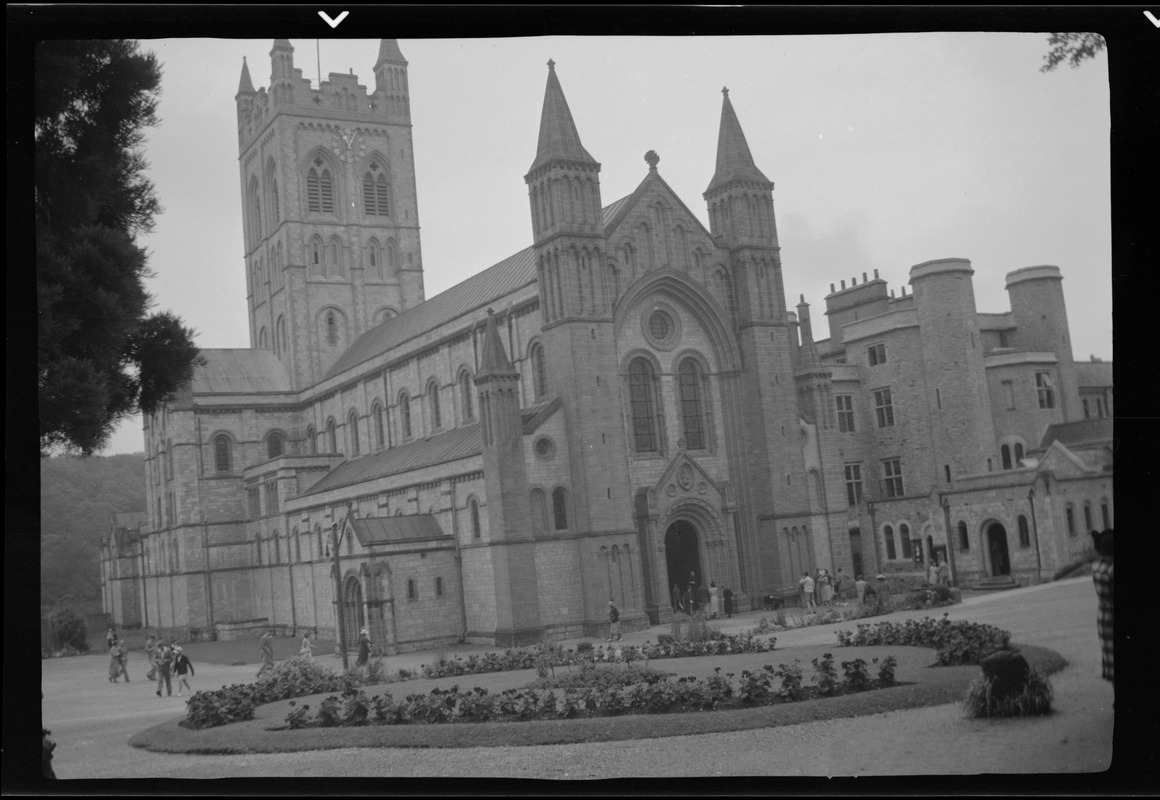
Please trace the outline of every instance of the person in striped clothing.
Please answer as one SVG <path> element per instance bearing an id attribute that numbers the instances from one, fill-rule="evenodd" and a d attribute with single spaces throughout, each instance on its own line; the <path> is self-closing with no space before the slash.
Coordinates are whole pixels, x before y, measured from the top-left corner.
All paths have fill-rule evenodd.
<path id="1" fill-rule="evenodd" d="M 1102 651 L 1102 676 L 1105 680 L 1114 681 L 1114 647 L 1113 624 L 1114 590 L 1113 549 L 1113 530 L 1109 528 L 1101 532 L 1091 531 L 1091 537 L 1099 557 L 1093 565 L 1092 574 L 1098 600 L 1098 630 Z"/>

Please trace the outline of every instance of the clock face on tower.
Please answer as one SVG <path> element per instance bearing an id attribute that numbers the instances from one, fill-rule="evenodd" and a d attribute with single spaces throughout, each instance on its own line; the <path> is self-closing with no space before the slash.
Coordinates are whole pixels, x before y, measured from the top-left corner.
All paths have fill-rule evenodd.
<path id="1" fill-rule="evenodd" d="M 363 136 L 354 130 L 350 129 L 335 131 L 332 149 L 341 162 L 354 162 L 366 156 L 367 148 Z"/>

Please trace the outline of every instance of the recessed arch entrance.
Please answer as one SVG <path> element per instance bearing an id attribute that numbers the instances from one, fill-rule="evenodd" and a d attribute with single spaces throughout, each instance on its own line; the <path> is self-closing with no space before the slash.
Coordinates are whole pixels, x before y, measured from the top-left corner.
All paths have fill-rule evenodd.
<path id="1" fill-rule="evenodd" d="M 351 575 L 344 581 L 342 596 L 342 622 L 347 648 L 354 649 L 357 645 L 361 628 L 365 626 L 365 611 L 363 591 L 361 582 L 357 576 Z"/>
<path id="2" fill-rule="evenodd" d="M 690 520 L 681 519 L 674 522 L 667 528 L 664 541 L 667 567 L 667 585 L 670 589 L 675 583 L 682 591 L 688 588 L 690 574 L 694 576 L 699 586 L 703 579 L 703 572 L 700 559 L 699 542 L 700 536 L 697 528 Z"/>
<path id="3" fill-rule="evenodd" d="M 990 575 L 994 577 L 1010 575 L 1011 569 L 1007 539 L 1007 535 L 1004 526 L 998 522 L 991 522 L 986 529 L 987 550 L 989 555 L 990 567 Z"/>

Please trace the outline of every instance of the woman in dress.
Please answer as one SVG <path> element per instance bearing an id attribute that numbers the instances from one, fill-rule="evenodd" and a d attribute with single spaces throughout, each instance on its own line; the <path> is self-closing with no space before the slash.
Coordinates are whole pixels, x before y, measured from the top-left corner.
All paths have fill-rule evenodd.
<path id="1" fill-rule="evenodd" d="M 123 665 L 121 659 L 121 649 L 117 639 L 113 638 L 109 647 L 110 662 L 108 670 L 108 678 L 109 682 L 117 682 L 123 670 Z"/>
<path id="2" fill-rule="evenodd" d="M 306 631 L 303 636 L 302 643 L 300 650 L 300 655 L 310 660 L 313 660 L 313 651 L 318 648 L 311 642 L 311 631 Z"/>
<path id="3" fill-rule="evenodd" d="M 358 645 L 358 654 L 356 666 L 361 667 L 365 667 L 369 661 L 370 653 L 370 648 L 369 631 L 365 627 L 361 629 Z"/>
<path id="4" fill-rule="evenodd" d="M 820 600 L 826 607 L 832 609 L 833 590 L 832 581 L 827 570 L 819 569 L 818 581 Z"/>
<path id="5" fill-rule="evenodd" d="M 711 581 L 709 592 L 710 598 L 709 604 L 710 606 L 710 617 L 715 620 L 719 615 L 719 590 L 716 586 L 715 581 Z"/>
<path id="6" fill-rule="evenodd" d="M 1092 574 L 1098 600 L 1098 631 L 1102 652 L 1102 676 L 1105 680 L 1114 681 L 1114 646 L 1113 623 L 1114 587 L 1113 554 L 1113 530 L 1109 528 L 1100 533 L 1092 531 L 1091 536 L 1099 557 L 1093 565 Z"/>

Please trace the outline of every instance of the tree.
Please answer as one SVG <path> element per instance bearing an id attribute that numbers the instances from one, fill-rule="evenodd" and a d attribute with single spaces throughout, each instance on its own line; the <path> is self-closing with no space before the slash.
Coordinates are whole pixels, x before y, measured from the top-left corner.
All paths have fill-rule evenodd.
<path id="1" fill-rule="evenodd" d="M 126 39 L 91 41 L 47 41 L 37 45 L 35 61 L 35 211 L 38 306 L 38 388 L 41 454 L 56 449 L 90 454 L 102 446 L 119 421 L 140 411 L 151 413 L 192 377 L 194 367 L 203 362 L 193 341 L 194 332 L 169 312 L 150 313 L 153 302 L 143 283 L 150 275 L 146 251 L 136 243 L 136 235 L 151 230 L 155 215 L 162 212 L 152 184 L 145 176 L 144 129 L 155 125 L 161 73 L 156 57 Z"/>
<path id="2" fill-rule="evenodd" d="M 1072 68 L 1078 67 L 1084 60 L 1094 58 L 1096 54 L 1104 50 L 1106 46 L 1106 40 L 1098 33 L 1050 33 L 1048 41 L 1051 49 L 1044 57 L 1045 64 L 1041 68 L 1042 73 L 1054 70 L 1061 63 L 1067 61 Z"/>

